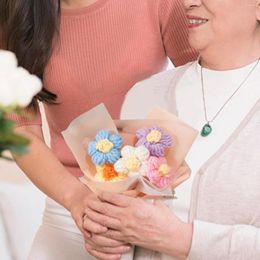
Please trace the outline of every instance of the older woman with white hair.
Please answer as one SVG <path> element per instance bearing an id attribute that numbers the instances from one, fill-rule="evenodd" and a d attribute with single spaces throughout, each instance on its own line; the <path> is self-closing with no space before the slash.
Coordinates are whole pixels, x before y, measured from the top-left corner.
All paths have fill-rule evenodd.
<path id="1" fill-rule="evenodd" d="M 89 218 L 110 229 L 105 233 L 107 237 L 124 241 L 137 246 L 135 259 L 204 259 L 215 260 L 219 259 L 246 260 L 260 259 L 260 172 L 260 63 L 260 0 L 184 0 L 189 22 L 189 40 L 191 45 L 200 52 L 200 60 L 169 71 L 158 74 L 134 86 L 127 95 L 121 114 L 123 118 L 143 118 L 153 106 L 159 105 L 171 112 L 175 111 L 181 119 L 198 130 L 199 134 L 186 159 L 192 171 L 191 178 L 179 187 L 176 191 L 178 199 L 173 201 L 173 212 L 161 203 L 150 204 L 140 199 L 106 193 L 101 194 L 102 203 L 91 204 L 86 212 L 88 217 L 84 222 L 87 229 Z M 93 233 L 87 244 L 89 252 L 96 257 L 103 257 L 92 241 L 98 240 L 100 235 Z M 118 259 L 117 255 L 107 254 L 108 259 Z"/>

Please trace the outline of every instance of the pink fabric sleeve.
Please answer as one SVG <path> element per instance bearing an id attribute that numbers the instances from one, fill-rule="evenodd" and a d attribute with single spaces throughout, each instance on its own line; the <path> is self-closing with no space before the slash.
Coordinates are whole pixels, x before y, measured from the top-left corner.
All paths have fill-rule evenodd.
<path id="1" fill-rule="evenodd" d="M 159 0 L 159 16 L 161 27 L 162 36 L 166 54 L 171 60 L 175 66 L 179 66 L 187 63 L 191 61 L 196 59 L 198 55 L 196 51 L 190 47 L 188 40 L 188 27 L 187 20 L 184 7 L 182 1 L 183 0 Z"/>

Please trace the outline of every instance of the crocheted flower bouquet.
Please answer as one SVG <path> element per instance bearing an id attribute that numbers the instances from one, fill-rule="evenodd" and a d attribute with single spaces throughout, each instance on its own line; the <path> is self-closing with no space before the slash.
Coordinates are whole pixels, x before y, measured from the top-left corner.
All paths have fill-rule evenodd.
<path id="1" fill-rule="evenodd" d="M 172 137 L 157 126 L 147 128 L 141 128 L 136 132 L 137 140 L 134 146 L 126 144 L 128 145 L 123 146 L 123 137 L 119 134 L 111 133 L 106 130 L 100 130 L 97 134 L 94 141 L 90 142 L 87 147 L 87 154 L 91 157 L 92 161 L 96 167 L 97 172 L 94 177 L 95 180 L 104 182 L 108 181 L 112 182 L 119 181 L 126 179 L 130 176 L 133 177 L 137 177 L 141 176 L 147 179 L 152 184 L 158 188 L 168 188 L 174 178 L 175 170 L 167 164 L 166 158 L 164 156 L 166 149 L 172 146 Z"/>
<path id="2" fill-rule="evenodd" d="M 66 130 L 62 133 L 66 142 L 74 155 L 82 171 L 85 175 L 85 183 L 95 192 L 102 190 L 113 192 L 122 192 L 127 190 L 133 186 L 141 192 L 150 195 L 162 195 L 173 196 L 172 189 L 176 183 L 179 183 L 180 177 L 184 180 L 184 176 L 178 176 L 178 169 L 183 163 L 186 155 L 191 145 L 197 134 L 197 132 L 182 122 L 175 116 L 167 112 L 160 109 L 156 109 L 150 115 L 149 119 L 139 120 L 117 120 L 113 121 L 103 105 L 99 105 L 75 119 Z M 189 173 L 185 172 L 187 178 Z"/>

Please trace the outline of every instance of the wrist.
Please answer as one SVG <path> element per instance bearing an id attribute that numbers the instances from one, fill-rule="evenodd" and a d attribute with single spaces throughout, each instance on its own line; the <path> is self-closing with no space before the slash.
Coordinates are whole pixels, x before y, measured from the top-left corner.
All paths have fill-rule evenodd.
<path id="1" fill-rule="evenodd" d="M 176 223 L 172 223 L 174 227 L 169 229 L 169 234 L 164 236 L 167 240 L 167 244 L 165 243 L 166 246 L 164 252 L 168 255 L 172 256 L 178 259 L 185 259 L 188 257 L 190 250 L 192 241 L 193 229 L 193 223 L 187 223 L 180 221 L 176 228 Z"/>
<path id="2" fill-rule="evenodd" d="M 75 183 L 69 185 L 63 194 L 62 203 L 62 204 L 67 210 L 71 211 L 71 208 L 75 201 L 80 200 L 83 202 L 83 201 L 87 199 L 88 196 L 92 193 L 90 189 L 85 185 L 78 180 L 76 178 L 76 182 L 73 182 Z"/>

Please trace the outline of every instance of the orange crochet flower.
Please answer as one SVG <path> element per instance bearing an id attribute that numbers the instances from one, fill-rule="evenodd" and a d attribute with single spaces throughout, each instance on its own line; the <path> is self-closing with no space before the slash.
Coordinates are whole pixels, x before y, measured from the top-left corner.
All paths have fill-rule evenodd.
<path id="1" fill-rule="evenodd" d="M 111 164 L 104 164 L 103 167 L 103 177 L 105 181 L 109 181 L 116 177 L 118 177 L 118 173 L 115 170 L 113 165 Z"/>

